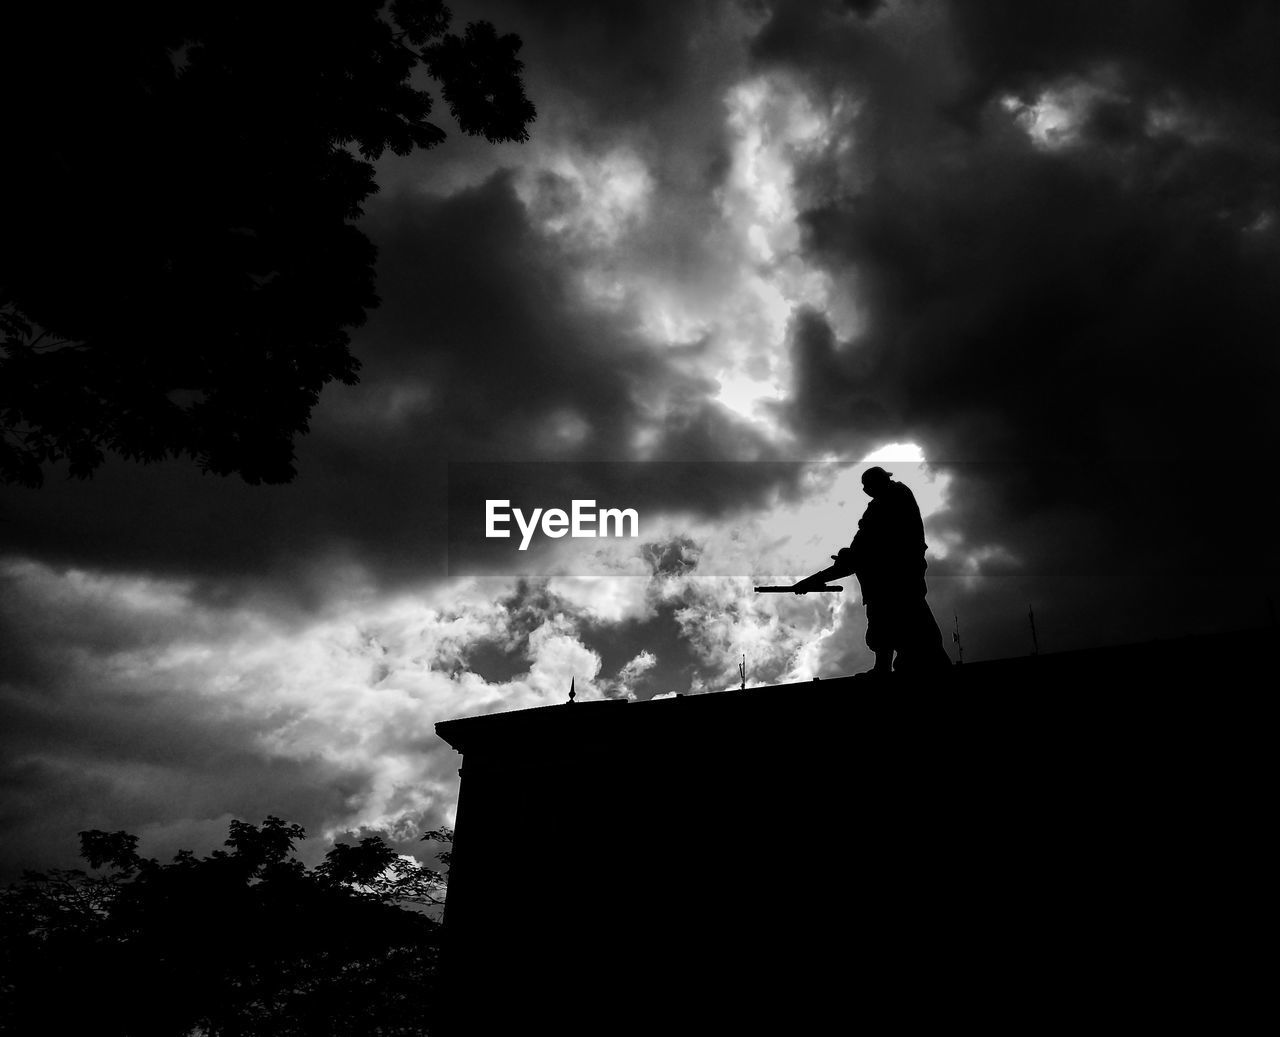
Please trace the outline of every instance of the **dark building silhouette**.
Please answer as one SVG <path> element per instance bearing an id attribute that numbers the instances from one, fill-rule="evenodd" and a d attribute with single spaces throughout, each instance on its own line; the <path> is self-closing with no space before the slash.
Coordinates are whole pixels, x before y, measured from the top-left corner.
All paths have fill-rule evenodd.
<path id="1" fill-rule="evenodd" d="M 1270 630 L 964 665 L 933 685 L 846 678 L 646 702 L 579 702 L 441 722 L 436 731 L 465 757 L 445 923 L 450 1033 L 828 1033 L 860 1025 L 976 1024 L 1020 1033 L 1058 1023 L 1144 1025 L 1159 1017 L 1222 1026 L 1246 1010 L 1239 991 L 1262 966 L 1244 940 L 1259 912 L 1269 796 L 1263 717 L 1276 637 Z"/>

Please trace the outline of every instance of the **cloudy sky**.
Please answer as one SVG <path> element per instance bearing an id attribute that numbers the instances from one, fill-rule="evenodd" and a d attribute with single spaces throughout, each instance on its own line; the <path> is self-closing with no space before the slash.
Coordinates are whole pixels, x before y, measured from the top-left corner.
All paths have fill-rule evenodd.
<path id="1" fill-rule="evenodd" d="M 454 5 L 457 23 L 481 17 L 523 37 L 527 89 L 539 112 L 528 144 L 492 146 L 456 133 L 434 151 L 384 159 L 361 228 L 377 245 L 380 307 L 353 337 L 362 383 L 325 389 L 291 486 L 261 487 L 201 475 L 188 464 L 109 464 L 92 480 L 0 492 L 0 693 L 4 832 L 0 869 L 71 861 L 80 828 L 130 829 L 153 854 L 217 846 L 230 819 L 280 816 L 307 826 L 313 860 L 329 838 L 380 832 L 412 853 L 417 833 L 453 820 L 460 758 L 433 734 L 440 719 L 564 701 L 572 677 L 581 697 L 711 692 L 734 686 L 743 653 L 753 685 L 838 675 L 869 666 L 858 596 L 755 597 L 752 583 L 800 578 L 849 541 L 865 502 L 857 476 L 871 458 L 914 487 L 928 517 L 930 602 L 946 632 L 958 615 L 967 661 L 1027 653 L 1031 605 L 1045 652 L 1265 624 L 1280 565 L 1273 529 L 1280 324 L 1280 15 L 1271 3 L 749 0 L 626 3 L 476 0 Z M 643 523 L 637 540 L 549 541 L 478 564 L 450 554 L 450 486 L 478 471 L 510 474 L 514 505 L 549 473 L 589 471 L 602 505 L 636 507 Z"/>

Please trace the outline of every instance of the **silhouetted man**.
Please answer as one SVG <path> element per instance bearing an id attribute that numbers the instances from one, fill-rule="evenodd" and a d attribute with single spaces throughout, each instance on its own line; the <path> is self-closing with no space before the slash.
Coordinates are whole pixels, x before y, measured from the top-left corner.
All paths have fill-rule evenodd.
<path id="1" fill-rule="evenodd" d="M 915 674 L 941 671 L 950 665 L 939 629 L 925 599 L 927 591 L 924 575 L 927 565 L 924 558 L 926 547 L 920 510 L 910 489 L 879 467 L 869 468 L 862 476 L 863 489 L 872 499 L 860 520 L 851 547 L 836 557 L 837 564 L 847 566 L 858 578 L 867 615 L 866 643 L 875 655 L 874 674 L 886 674 L 891 670 Z"/>
<path id="2" fill-rule="evenodd" d="M 756 592 L 791 592 L 797 594 L 842 590 L 829 582 L 852 574 L 858 577 L 867 614 L 866 643 L 876 656 L 872 673 L 882 675 L 893 671 L 913 674 L 940 673 L 950 667 L 950 659 L 942 645 L 941 633 L 926 600 L 923 519 L 912 492 L 881 467 L 871 467 L 862 476 L 863 489 L 872 499 L 858 524 L 858 530 L 850 546 L 831 556 L 835 564 L 789 586 L 757 586 Z"/>

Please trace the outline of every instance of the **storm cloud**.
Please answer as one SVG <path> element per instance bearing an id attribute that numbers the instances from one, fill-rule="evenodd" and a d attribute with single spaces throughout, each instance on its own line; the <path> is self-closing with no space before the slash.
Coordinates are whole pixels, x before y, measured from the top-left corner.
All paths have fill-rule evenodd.
<path id="1" fill-rule="evenodd" d="M 838 599 L 753 596 L 752 583 L 803 577 L 851 537 L 864 501 L 856 474 L 871 457 L 911 484 L 927 510 L 930 598 L 944 630 L 959 624 L 967 660 L 1028 652 L 1030 605 L 1046 651 L 1266 623 L 1280 562 L 1267 522 L 1276 509 L 1280 126 L 1280 18 L 1269 3 L 948 3 L 925 0 L 601 4 L 473 2 L 456 12 L 522 35 L 529 93 L 540 110 L 529 144 L 491 146 L 455 135 L 436 151 L 378 162 L 380 188 L 359 226 L 378 248 L 378 308 L 352 336 L 362 383 L 327 388 L 299 447 L 297 481 L 255 488 L 170 464 L 107 463 L 96 478 L 0 492 L 0 647 L 7 869 L 68 859 L 81 827 L 138 830 L 148 852 L 212 848 L 230 817 L 286 816 L 322 838 L 378 830 L 412 853 L 416 833 L 452 819 L 458 759 L 432 732 L 439 719 L 564 700 L 571 679 L 580 696 L 646 697 L 735 687 L 743 654 L 753 685 L 833 675 L 867 666 L 862 612 L 852 586 Z M 447 571 L 449 464 L 506 464 L 532 484 L 544 463 L 593 466 L 649 523 L 641 542 L 593 547 L 592 570 L 566 563 L 567 543 L 509 570 Z M 652 478 L 661 465 L 698 462 L 698 479 Z"/>

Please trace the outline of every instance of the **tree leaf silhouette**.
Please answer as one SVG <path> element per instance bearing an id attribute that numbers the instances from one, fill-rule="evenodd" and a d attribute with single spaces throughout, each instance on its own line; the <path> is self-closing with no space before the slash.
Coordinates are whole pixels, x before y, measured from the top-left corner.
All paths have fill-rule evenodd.
<path id="1" fill-rule="evenodd" d="M 289 0 L 226 0 L 217 4 L 97 5 L 68 15 L 49 5 L 0 14 L 0 92 L 25 101 L 7 108 L 8 161 L 0 164 L 0 189 L 7 204 L 0 256 L 0 479 L 35 487 L 49 464 L 65 462 L 72 477 L 87 478 L 110 453 L 141 462 L 188 456 L 204 471 L 257 483 L 285 483 L 296 475 L 294 445 L 327 383 L 356 383 L 360 362 L 349 352 L 350 333 L 376 304 L 373 244 L 351 224 L 376 188 L 371 161 L 388 149 L 400 155 L 439 144 L 446 131 L 428 120 L 434 99 L 410 80 L 420 65 L 437 78 L 462 130 L 492 140 L 523 140 L 536 111 L 524 95 L 517 39 L 482 24 L 448 36 L 449 10 L 437 0 L 347 4 L 322 9 Z"/>

